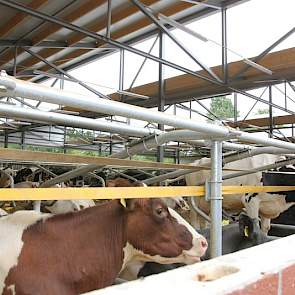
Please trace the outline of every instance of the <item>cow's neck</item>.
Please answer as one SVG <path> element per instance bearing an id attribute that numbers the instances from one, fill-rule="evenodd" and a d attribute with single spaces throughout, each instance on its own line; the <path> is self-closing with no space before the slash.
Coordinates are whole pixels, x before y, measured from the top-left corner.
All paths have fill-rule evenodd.
<path id="1" fill-rule="evenodd" d="M 50 218 L 43 223 L 37 223 L 24 231 L 22 238 L 24 245 L 18 260 L 18 265 L 12 269 L 6 280 L 6 286 L 14 285 L 15 277 L 21 277 L 26 274 L 22 272 L 26 267 L 28 257 L 33 255 L 36 262 L 35 268 L 32 272 L 40 273 L 42 265 L 46 265 L 52 280 L 58 280 L 58 276 L 62 274 L 66 281 L 74 281 L 77 294 L 83 293 L 87 291 L 102 288 L 112 284 L 120 271 L 123 263 L 124 254 L 123 249 L 127 243 L 126 238 L 126 217 L 118 202 L 112 201 L 100 206 L 92 207 L 79 212 L 57 215 Z M 41 242 L 45 244 L 50 251 L 45 251 L 34 246 Z M 58 257 L 58 270 L 56 267 Z"/>

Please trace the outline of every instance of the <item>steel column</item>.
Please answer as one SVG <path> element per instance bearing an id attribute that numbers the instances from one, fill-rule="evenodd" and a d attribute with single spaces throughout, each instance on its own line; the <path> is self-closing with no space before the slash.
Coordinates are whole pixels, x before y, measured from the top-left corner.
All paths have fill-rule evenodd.
<path id="1" fill-rule="evenodd" d="M 210 215 L 211 219 L 210 232 L 210 254 L 211 258 L 217 257 L 222 255 L 222 142 L 218 141 L 211 141 L 211 167 L 210 190 Z"/>
<path id="2" fill-rule="evenodd" d="M 4 148 L 8 148 L 8 132 L 6 129 L 4 132 Z"/>
<path id="3" fill-rule="evenodd" d="M 159 63 L 158 74 L 158 111 L 163 112 L 164 112 L 165 102 L 165 88 L 164 71 L 164 67 L 162 63 Z M 163 59 L 164 53 L 164 37 L 165 37 L 162 31 L 160 31 L 159 34 L 159 58 Z M 157 147 L 157 161 L 159 162 L 163 162 L 164 156 L 164 145 L 163 147 L 162 145 Z M 164 124 L 158 124 L 158 129 L 162 131 L 164 131 Z"/>
<path id="4" fill-rule="evenodd" d="M 107 13 L 107 24 L 106 37 L 109 38 L 111 37 L 111 29 L 112 13 L 112 0 L 108 0 Z"/>
<path id="5" fill-rule="evenodd" d="M 271 103 L 272 105 L 272 87 L 270 84 L 269 89 L 269 103 L 270 101 L 269 108 L 269 137 L 273 138 L 273 109 Z"/>
<path id="6" fill-rule="evenodd" d="M 119 90 L 124 90 L 124 78 L 125 62 L 125 52 L 122 48 L 120 51 L 120 59 L 119 76 Z M 123 96 L 121 93 L 120 95 L 121 101 Z"/>
<path id="7" fill-rule="evenodd" d="M 237 101 L 237 93 L 234 92 L 234 125 L 236 128 L 237 122 L 238 111 L 237 108 L 238 108 Z"/>
<path id="8" fill-rule="evenodd" d="M 227 54 L 227 18 L 226 14 L 227 10 L 226 8 L 222 8 L 221 12 L 222 18 L 222 62 L 223 80 L 226 85 L 228 82 L 228 73 Z"/>

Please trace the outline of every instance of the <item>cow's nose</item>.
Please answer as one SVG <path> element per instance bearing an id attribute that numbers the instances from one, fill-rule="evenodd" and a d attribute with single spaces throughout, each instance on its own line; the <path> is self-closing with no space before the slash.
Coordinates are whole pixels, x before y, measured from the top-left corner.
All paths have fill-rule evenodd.
<path id="1" fill-rule="evenodd" d="M 208 249 L 208 244 L 206 239 L 203 237 L 201 237 L 200 240 L 200 244 L 202 249 L 206 251 L 207 247 Z"/>

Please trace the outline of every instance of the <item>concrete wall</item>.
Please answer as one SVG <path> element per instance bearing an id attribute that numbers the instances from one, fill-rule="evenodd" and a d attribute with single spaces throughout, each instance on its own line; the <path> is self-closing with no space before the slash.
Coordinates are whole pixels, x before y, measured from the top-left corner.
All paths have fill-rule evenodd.
<path id="1" fill-rule="evenodd" d="M 115 286 L 88 293 L 90 295 L 114 295 L 118 294 L 139 295 L 147 294 L 152 295 L 162 294 L 195 295 L 266 295 L 295 295 L 295 235 L 294 235 L 235 253 L 200 263 L 188 266 L 161 274 L 152 276 L 144 279 Z"/>

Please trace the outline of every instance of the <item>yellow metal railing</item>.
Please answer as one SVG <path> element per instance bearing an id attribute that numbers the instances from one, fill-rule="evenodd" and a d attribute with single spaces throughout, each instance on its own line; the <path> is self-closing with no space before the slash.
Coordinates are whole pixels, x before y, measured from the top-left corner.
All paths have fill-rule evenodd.
<path id="1" fill-rule="evenodd" d="M 170 186 L 168 187 L 118 187 L 74 188 L 24 188 L 0 189 L 0 201 L 7 201 L 12 200 L 16 201 L 25 200 L 57 200 L 80 199 L 108 199 L 131 198 L 149 198 L 170 197 L 187 196 L 200 197 L 204 196 L 205 192 L 204 186 Z M 223 195 L 266 192 L 295 191 L 295 186 L 223 186 L 222 191 Z"/>

